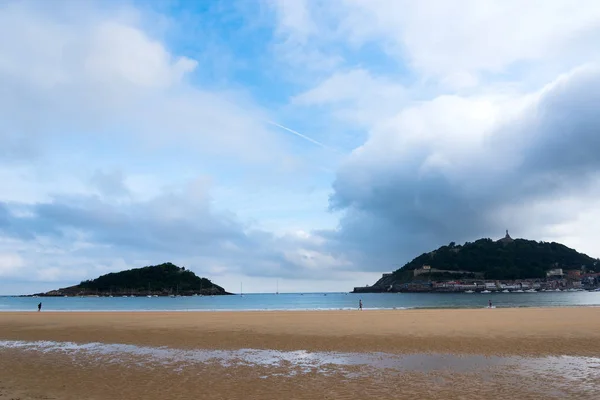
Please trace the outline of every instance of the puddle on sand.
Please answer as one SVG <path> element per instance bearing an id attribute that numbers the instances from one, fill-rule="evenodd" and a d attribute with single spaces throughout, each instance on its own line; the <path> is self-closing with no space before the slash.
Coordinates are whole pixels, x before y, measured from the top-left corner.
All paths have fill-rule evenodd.
<path id="1" fill-rule="evenodd" d="M 231 350 L 187 350 L 164 347 L 149 347 L 121 344 L 110 344 L 96 343 L 80 344 L 69 342 L 38 341 L 34 342 L 16 341 L 0 341 L 0 349 L 4 348 L 47 353 L 56 352 L 74 355 L 83 354 L 98 356 L 117 362 L 134 357 L 149 363 L 169 364 L 178 363 L 190 364 L 216 362 L 226 366 L 232 365 L 277 366 L 284 366 L 317 369 L 325 367 L 346 366 L 363 366 L 382 369 L 393 369 L 401 371 L 428 372 L 439 370 L 450 370 L 458 372 L 476 371 L 482 367 L 505 364 L 508 359 L 497 357 L 473 356 L 462 356 L 447 354 L 423 354 L 401 355 L 382 353 L 348 353 L 264 350 L 251 349 Z"/>
<path id="2" fill-rule="evenodd" d="M 493 368 L 505 369 L 518 376 L 529 376 L 534 374 L 546 377 L 556 376 L 573 383 L 588 385 L 600 379 L 600 358 L 563 356 L 538 358 L 440 354 L 418 354 L 402 355 L 383 353 L 350 353 L 261 350 L 252 349 L 228 350 L 177 349 L 165 347 L 146 347 L 133 345 L 96 343 L 80 344 L 69 342 L 38 341 L 34 342 L 18 341 L 0 341 L 0 352 L 4 349 L 9 349 L 47 353 L 59 353 L 68 355 L 75 361 L 79 357 L 91 356 L 105 363 L 120 363 L 127 362 L 142 366 L 150 367 L 154 365 L 171 366 L 178 369 L 205 363 L 217 363 L 225 367 L 232 366 L 282 367 L 289 371 L 290 376 L 300 373 L 315 372 L 325 374 L 333 370 L 345 370 L 351 366 L 353 376 L 359 371 L 387 370 L 400 373 L 405 372 L 428 373 L 437 372 L 468 373 L 482 373 Z"/>

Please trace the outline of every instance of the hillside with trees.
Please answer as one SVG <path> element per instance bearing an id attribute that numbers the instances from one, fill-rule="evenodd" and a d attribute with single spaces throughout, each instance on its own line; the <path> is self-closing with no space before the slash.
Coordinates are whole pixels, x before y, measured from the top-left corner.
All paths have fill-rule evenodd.
<path id="1" fill-rule="evenodd" d="M 194 272 L 170 263 L 165 263 L 159 265 L 151 266 L 106 274 L 92 280 L 83 281 L 78 285 L 60 289 L 38 295 L 52 296 L 95 295 L 132 295 L 136 296 L 149 295 L 167 296 L 172 295 L 220 295 L 229 294 L 221 287 L 213 283 L 209 279 L 197 277 Z"/>
<path id="2" fill-rule="evenodd" d="M 354 292 L 385 292 L 398 285 L 427 281 L 476 280 L 510 281 L 530 279 L 545 279 L 547 271 L 557 268 L 565 270 L 578 270 L 590 273 L 600 272 L 600 260 L 588 256 L 559 243 L 551 242 L 540 242 L 522 239 L 512 239 L 507 232 L 505 237 L 497 241 L 487 238 L 459 245 L 452 242 L 433 251 L 421 254 L 391 274 L 386 274 L 372 286 L 355 288 Z M 421 274 L 415 275 L 415 270 L 423 270 Z"/>
<path id="3" fill-rule="evenodd" d="M 506 238 L 496 241 L 489 239 L 480 239 L 474 242 L 468 242 L 463 245 L 457 245 L 453 242 L 429 253 L 425 253 L 415 258 L 393 273 L 396 280 L 406 280 L 413 276 L 413 270 L 421 268 L 426 265 L 434 269 L 452 271 L 469 271 L 490 280 L 511 280 L 545 278 L 548 270 L 553 268 L 572 269 L 580 269 L 584 266 L 587 271 L 600 271 L 600 261 L 588 256 L 566 246 L 555 242 L 540 242 L 522 239 L 512 240 L 508 234 Z"/>

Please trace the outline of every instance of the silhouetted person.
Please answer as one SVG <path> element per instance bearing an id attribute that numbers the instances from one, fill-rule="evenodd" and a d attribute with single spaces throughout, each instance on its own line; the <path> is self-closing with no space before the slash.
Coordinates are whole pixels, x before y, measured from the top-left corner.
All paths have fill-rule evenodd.
<path id="1" fill-rule="evenodd" d="M 42 303 L 40 302 L 38 305 L 38 312 L 40 312 L 42 307 Z"/>
<path id="2" fill-rule="evenodd" d="M 490 299 L 489 302 L 489 308 L 492 308 L 492 303 Z"/>
<path id="3" fill-rule="evenodd" d="M 362 310 L 363 309 L 362 300 L 363 299 L 359 299 L 359 310 Z"/>

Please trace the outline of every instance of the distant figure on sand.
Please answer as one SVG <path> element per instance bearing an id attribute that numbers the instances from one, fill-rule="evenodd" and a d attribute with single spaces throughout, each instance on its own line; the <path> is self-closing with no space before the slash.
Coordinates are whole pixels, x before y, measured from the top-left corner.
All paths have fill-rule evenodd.
<path id="1" fill-rule="evenodd" d="M 42 303 L 40 302 L 38 305 L 38 312 L 40 312 L 42 307 Z"/>
<path id="2" fill-rule="evenodd" d="M 489 302 L 489 308 L 492 308 L 492 303 L 490 299 Z"/>
<path id="3" fill-rule="evenodd" d="M 362 310 L 363 309 L 362 300 L 363 299 L 359 299 L 359 310 Z"/>

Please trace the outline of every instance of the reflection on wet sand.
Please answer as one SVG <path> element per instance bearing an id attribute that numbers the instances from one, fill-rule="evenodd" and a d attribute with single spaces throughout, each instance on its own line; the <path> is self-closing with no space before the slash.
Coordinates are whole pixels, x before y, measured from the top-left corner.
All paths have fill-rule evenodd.
<path id="1" fill-rule="evenodd" d="M 360 398 L 376 396 L 403 397 L 409 394 L 429 398 L 482 398 L 494 394 L 503 398 L 598 398 L 594 382 L 600 380 L 600 358 L 556 356 L 538 358 L 443 354 L 399 354 L 252 350 L 213 350 L 160 348 L 129 345 L 92 343 L 0 341 L 0 386 L 23 389 L 23 382 L 36 378 L 36 388 L 55 398 L 69 398 L 76 395 L 80 398 L 128 398 L 125 393 L 146 398 L 185 398 L 202 392 L 204 398 L 281 398 L 285 396 L 293 398 Z M 35 392 L 19 394 L 21 399 L 34 398 Z M 169 396 L 161 395 L 168 388 Z"/>

